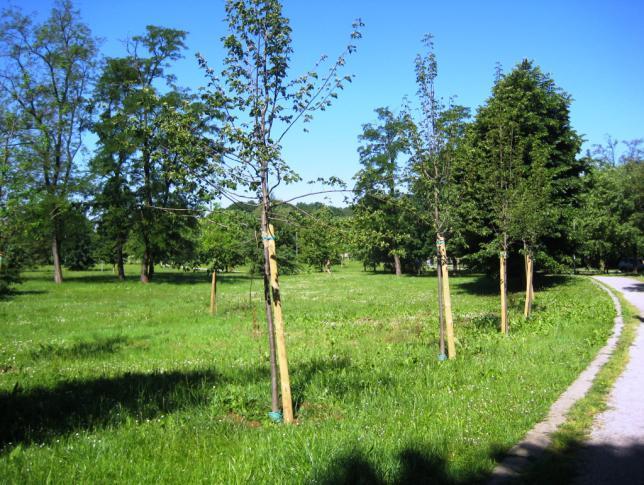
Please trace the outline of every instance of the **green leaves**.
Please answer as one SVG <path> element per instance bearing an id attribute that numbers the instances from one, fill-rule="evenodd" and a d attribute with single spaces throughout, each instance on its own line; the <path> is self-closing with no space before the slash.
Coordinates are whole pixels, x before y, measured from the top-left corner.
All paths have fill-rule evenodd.
<path id="1" fill-rule="evenodd" d="M 569 115 L 570 97 L 556 86 L 553 80 L 530 61 L 525 60 L 506 76 L 497 70 L 497 80 L 485 105 L 479 109 L 475 120 L 468 131 L 468 150 L 470 158 L 465 174 L 477 188 L 474 192 L 481 215 L 479 221 L 494 228 L 499 244 L 504 245 L 513 241 L 523 241 L 532 251 L 547 238 L 553 241 L 556 230 L 564 225 L 565 205 L 574 204 L 576 182 L 583 169 L 575 158 L 582 140 L 570 126 Z"/>

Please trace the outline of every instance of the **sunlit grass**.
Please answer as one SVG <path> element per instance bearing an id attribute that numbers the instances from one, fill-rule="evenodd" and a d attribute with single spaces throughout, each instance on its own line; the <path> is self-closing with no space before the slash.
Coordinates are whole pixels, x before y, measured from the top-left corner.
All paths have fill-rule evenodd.
<path id="1" fill-rule="evenodd" d="M 439 363 L 435 278 L 362 273 L 354 266 L 332 273 L 283 276 L 282 283 L 288 347 L 297 426 L 272 425 L 267 416 L 270 406 L 267 341 L 262 315 L 261 280 L 239 273 L 220 276 L 217 317 L 208 316 L 209 282 L 205 274 L 165 272 L 147 287 L 137 282 L 133 267 L 128 281 L 117 283 L 109 272 L 68 273 L 65 285 L 55 287 L 46 272 L 31 272 L 15 297 L 0 302 L 0 474 L 7 482 L 89 482 L 154 483 L 162 482 L 279 483 L 372 481 L 409 481 L 432 476 L 439 482 L 475 480 L 492 470 L 495 456 L 515 443 L 546 414 L 549 406 L 585 366 L 610 333 L 613 310 L 608 296 L 581 278 L 546 278 L 538 284 L 534 318 L 523 321 L 521 293 L 511 295 L 511 336 L 498 335 L 496 283 L 474 276 L 452 278 L 458 359 Z"/>

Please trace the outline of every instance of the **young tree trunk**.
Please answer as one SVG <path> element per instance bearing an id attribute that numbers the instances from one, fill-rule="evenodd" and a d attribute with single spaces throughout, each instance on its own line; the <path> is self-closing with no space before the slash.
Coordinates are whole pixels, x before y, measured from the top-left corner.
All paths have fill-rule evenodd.
<path id="1" fill-rule="evenodd" d="M 56 284 L 61 284 L 63 281 L 62 265 L 60 255 L 60 244 L 58 236 L 55 231 L 52 240 L 52 251 L 54 270 L 54 280 Z"/>
<path id="2" fill-rule="evenodd" d="M 123 245 L 119 243 L 117 247 L 117 269 L 118 279 L 121 281 L 125 280 L 124 262 L 123 253 Z"/>
<path id="3" fill-rule="evenodd" d="M 440 254 L 440 259 L 442 275 L 442 292 L 444 309 L 445 325 L 447 340 L 448 358 L 452 359 L 456 357 L 453 323 L 451 308 L 451 298 L 449 284 L 449 277 L 447 263 L 447 256 L 444 237 L 440 234 L 437 234 L 437 243 Z"/>
<path id="4" fill-rule="evenodd" d="M 397 276 L 401 276 L 402 274 L 401 264 L 400 257 L 398 254 L 394 254 L 393 257 L 394 257 L 395 275 Z"/>
<path id="5" fill-rule="evenodd" d="M 270 368 L 271 380 L 271 409 L 273 413 L 279 413 L 279 400 L 277 376 L 276 348 L 275 341 L 275 335 L 272 308 L 272 299 L 270 285 L 270 257 L 268 243 L 270 235 L 268 229 L 268 217 L 269 203 L 267 177 L 266 168 L 262 173 L 262 202 L 260 228 L 262 236 L 264 253 L 264 270 L 263 275 L 265 310 L 269 347 Z"/>
<path id="6" fill-rule="evenodd" d="M 270 274 L 268 249 L 265 244 L 264 251 L 264 289 L 265 311 L 267 326 L 269 349 L 269 356 L 271 376 L 271 410 L 275 413 L 279 412 L 279 398 L 277 376 L 277 369 L 275 345 L 275 337 L 271 304 L 270 285 Z"/>

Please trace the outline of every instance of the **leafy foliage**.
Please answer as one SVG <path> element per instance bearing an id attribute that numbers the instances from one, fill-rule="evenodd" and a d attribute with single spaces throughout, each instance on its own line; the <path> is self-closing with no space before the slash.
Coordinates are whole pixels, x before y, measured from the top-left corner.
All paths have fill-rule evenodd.
<path id="1" fill-rule="evenodd" d="M 82 146 L 82 135 L 91 120 L 86 105 L 97 52 L 96 43 L 88 27 L 82 23 L 70 0 L 60 0 L 55 5 L 48 19 L 41 24 L 35 24 L 31 18 L 16 8 L 4 10 L 0 33 L 1 66 L 0 87 L 3 97 L 9 101 L 8 109 L 25 122 L 21 127 L 24 148 L 23 167 L 30 176 L 24 180 L 30 187 L 31 205 L 41 204 L 42 208 L 31 213 L 45 216 L 39 223 L 49 235 L 54 265 L 54 278 L 57 283 L 62 282 L 60 243 L 62 236 L 60 218 L 71 195 L 78 190 L 75 160 Z"/>
<path id="2" fill-rule="evenodd" d="M 410 151 L 410 134 L 413 124 L 409 115 L 404 111 L 396 115 L 387 108 L 377 108 L 378 125 L 365 124 L 359 139 L 362 143 L 358 150 L 362 168 L 355 176 L 355 220 L 358 242 L 356 246 L 358 258 L 366 265 L 376 265 L 380 263 L 387 263 L 394 268 L 397 274 L 402 273 L 401 259 L 406 256 L 406 244 L 411 241 L 413 228 L 402 224 L 410 221 L 406 214 L 409 210 L 409 200 L 402 191 L 407 182 L 403 170 L 404 164 L 401 158 Z"/>
<path id="3" fill-rule="evenodd" d="M 470 162 L 466 176 L 475 189 L 472 193 L 477 203 L 470 206 L 478 210 L 479 234 L 478 241 L 471 241 L 469 245 L 481 248 L 481 256 L 490 255 L 497 250 L 508 251 L 514 241 L 522 241 L 530 248 L 546 247 L 550 254 L 561 252 L 567 243 L 566 228 L 570 225 L 567 208 L 576 204 L 582 188 L 580 177 L 585 171 L 585 163 L 576 159 L 582 140 L 570 126 L 569 116 L 570 96 L 557 87 L 552 79 L 531 62 L 524 59 L 507 76 L 497 70 L 497 79 L 490 98 L 478 111 L 474 122 L 468 132 L 468 146 Z"/>

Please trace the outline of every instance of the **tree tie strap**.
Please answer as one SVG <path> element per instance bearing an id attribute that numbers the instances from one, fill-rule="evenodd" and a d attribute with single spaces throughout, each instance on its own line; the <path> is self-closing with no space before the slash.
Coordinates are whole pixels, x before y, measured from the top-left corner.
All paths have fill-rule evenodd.
<path id="1" fill-rule="evenodd" d="M 283 420 L 283 416 L 281 412 L 277 411 L 272 411 L 268 413 L 269 418 L 274 422 L 277 423 L 281 423 Z"/>

